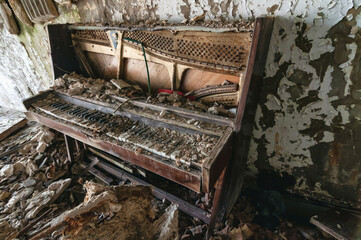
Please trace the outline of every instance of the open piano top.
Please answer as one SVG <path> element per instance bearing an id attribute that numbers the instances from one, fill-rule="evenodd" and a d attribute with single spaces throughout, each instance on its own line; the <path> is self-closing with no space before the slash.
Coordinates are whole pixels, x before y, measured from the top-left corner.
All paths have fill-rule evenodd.
<path id="1" fill-rule="evenodd" d="M 49 25 L 48 30 L 52 53 L 53 65 L 57 86 L 50 90 L 39 94 L 24 101 L 24 105 L 28 110 L 27 117 L 65 134 L 88 145 L 171 180 L 198 192 L 210 192 L 232 155 L 232 140 L 241 128 L 247 103 L 251 80 L 257 70 L 256 57 L 260 47 L 259 42 L 262 37 L 262 30 L 271 26 L 272 19 L 263 18 L 257 20 L 253 28 L 238 32 L 214 32 L 200 28 L 186 31 L 162 28 L 142 30 L 134 29 L 56 25 Z M 190 95 L 180 97 L 174 92 L 156 92 L 161 88 L 187 93 Z M 147 90 L 151 90 L 154 94 L 146 94 Z"/>

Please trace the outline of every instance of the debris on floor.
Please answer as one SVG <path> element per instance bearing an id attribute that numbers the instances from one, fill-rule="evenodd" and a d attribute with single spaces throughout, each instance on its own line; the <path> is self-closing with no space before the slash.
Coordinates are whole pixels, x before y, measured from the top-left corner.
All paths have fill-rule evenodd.
<path id="1" fill-rule="evenodd" d="M 23 112 L 18 111 L 2 107 L 0 107 L 0 141 L 4 139 L 12 134 L 26 125 L 27 121 Z"/>
<path id="2" fill-rule="evenodd" d="M 124 181 L 119 185 L 109 186 L 104 186 L 98 183 L 96 178 L 87 172 L 80 166 L 78 161 L 72 162 L 68 159 L 64 140 L 64 136 L 40 125 L 30 123 L 27 127 L 0 142 L 0 239 L 72 239 L 76 240 L 89 239 L 203 239 L 207 230 L 207 225 L 198 219 L 190 217 L 182 212 L 178 212 L 178 206 L 166 201 L 160 201 L 153 198 L 152 189 L 146 186 L 136 186 Z M 280 239 L 325 239 L 328 235 L 309 225 L 299 225 L 277 216 L 276 224 L 270 229 L 257 220 L 261 214 L 265 214 L 256 204 L 246 197 L 240 197 L 224 225 L 217 226 L 212 239 Z M 211 209 L 212 193 L 197 197 L 189 193 L 185 198 L 192 201 L 195 205 L 208 211 Z"/>

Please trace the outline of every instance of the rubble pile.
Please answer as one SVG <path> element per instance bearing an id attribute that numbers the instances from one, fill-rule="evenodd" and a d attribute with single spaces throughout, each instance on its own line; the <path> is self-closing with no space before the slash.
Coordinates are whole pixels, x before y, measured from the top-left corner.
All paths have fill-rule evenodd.
<path id="1" fill-rule="evenodd" d="M 87 180 L 92 179 L 80 165 L 79 159 L 72 163 L 68 159 L 63 137 L 51 131 L 47 128 L 34 124 L 10 137 L 0 143 L 0 239 L 74 239 L 78 240 L 89 239 L 158 239 L 162 240 L 175 239 L 203 239 L 207 230 L 207 225 L 198 219 L 190 217 L 182 213 L 178 214 L 178 206 L 167 202 L 153 199 L 151 187 L 127 185 L 105 186 Z M 277 223 L 272 227 L 266 228 L 259 220 L 260 215 L 268 225 L 271 221 L 265 217 L 265 211 L 259 211 L 249 198 L 242 197 L 237 202 L 224 225 L 219 225 L 216 229 L 212 240 L 235 239 L 324 239 L 328 236 L 309 226 L 302 226 L 277 217 Z M 192 203 L 209 212 L 212 204 L 212 195 L 188 194 Z"/>
<path id="2" fill-rule="evenodd" d="M 110 96 L 130 97 L 136 97 L 145 96 L 145 94 L 140 87 L 136 85 L 132 85 L 128 84 L 122 80 L 115 80 L 107 81 L 102 79 L 98 79 L 86 78 L 82 76 L 75 73 L 66 74 L 62 77 L 56 79 L 52 88 L 61 92 L 67 93 L 72 96 L 80 96 L 84 97 L 88 99 L 92 99 L 107 102 L 115 103 L 117 101 Z"/>
<path id="3" fill-rule="evenodd" d="M 64 239 L 152 239 L 157 234 L 162 237 L 177 234 L 177 226 L 169 231 L 162 231 L 168 222 L 173 223 L 173 218 L 177 215 L 176 211 L 177 207 L 172 205 L 164 215 L 153 223 L 154 217 L 151 201 L 153 197 L 150 187 L 142 186 L 111 186 L 107 187 L 91 182 L 87 182 L 83 185 L 87 192 L 83 203 L 73 209 L 66 212 L 62 215 L 67 223 L 67 227 L 63 231 Z M 174 217 L 167 217 L 170 215 Z"/>
<path id="4" fill-rule="evenodd" d="M 58 136 L 47 128 L 34 124 L 1 142 L 0 181 L 0 227 L 3 233 L 7 233 L 5 237 L 1 239 L 26 238 L 27 231 L 33 226 L 40 223 L 38 218 L 44 214 L 49 214 L 56 211 L 62 204 L 53 204 L 71 184 L 71 179 L 66 177 L 69 173 L 69 164 L 62 136 Z"/>
<path id="5" fill-rule="evenodd" d="M 0 239 L 155 239 L 174 239 L 178 234 L 178 213 L 177 206 L 172 204 L 156 217 L 154 213 L 158 211 L 154 207 L 151 187 L 139 186 L 105 186 L 85 180 L 94 179 L 81 168 L 78 161 L 72 163 L 68 160 L 63 136 L 52 132 L 47 128 L 34 124 L 2 142 L 1 141 L 0 182 Z"/>
<path id="6" fill-rule="evenodd" d="M 120 103 L 116 97 L 130 98 L 137 100 L 144 99 L 149 103 L 158 104 L 156 103 L 166 104 L 171 106 L 184 108 L 200 112 L 207 112 L 211 114 L 231 117 L 235 116 L 234 112 L 228 110 L 223 105 L 216 102 L 204 102 L 192 96 L 192 92 L 189 92 L 187 96 L 182 93 L 177 91 L 165 90 L 150 96 L 137 85 L 132 85 L 120 79 L 108 81 L 101 79 L 86 78 L 75 73 L 67 74 L 55 80 L 54 86 L 52 88 L 60 92 L 62 92 L 71 96 L 78 96 L 99 101 L 116 104 Z M 130 102 L 124 102 L 120 105 L 126 106 Z"/>

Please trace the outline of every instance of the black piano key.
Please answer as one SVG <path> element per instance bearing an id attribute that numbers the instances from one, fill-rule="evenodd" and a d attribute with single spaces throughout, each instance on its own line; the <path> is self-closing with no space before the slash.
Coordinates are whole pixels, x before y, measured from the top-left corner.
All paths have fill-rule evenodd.
<path id="1" fill-rule="evenodd" d="M 71 108 L 69 104 L 65 104 L 57 108 L 60 109 L 62 111 L 64 111 L 70 108 Z"/>
<path id="2" fill-rule="evenodd" d="M 87 115 L 86 116 L 85 118 L 89 120 L 93 119 L 91 118 L 97 113 L 95 112 L 91 112 Z"/>
<path id="3" fill-rule="evenodd" d="M 55 108 L 56 107 L 57 107 L 61 105 L 65 103 L 63 102 L 60 101 L 56 102 L 50 105 L 50 106 Z"/>
<path id="4" fill-rule="evenodd" d="M 81 110 L 75 114 L 75 116 L 80 117 L 81 117 L 82 114 L 87 111 L 87 109 L 83 109 Z"/>

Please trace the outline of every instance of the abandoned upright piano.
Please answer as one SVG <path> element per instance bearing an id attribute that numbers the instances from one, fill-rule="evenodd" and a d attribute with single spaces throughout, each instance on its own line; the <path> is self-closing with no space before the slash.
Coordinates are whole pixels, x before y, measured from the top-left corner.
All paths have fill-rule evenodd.
<path id="1" fill-rule="evenodd" d="M 64 134 L 68 148 L 69 158 L 73 158 L 74 147 L 81 145 L 106 158 L 112 157 L 111 165 L 92 162 L 116 176 L 115 170 L 124 162 L 166 178 L 197 193 L 208 193 L 215 189 L 212 214 L 200 213 L 189 206 L 180 206 L 181 210 L 193 215 L 212 225 L 218 219 L 222 219 L 230 210 L 240 191 L 257 102 L 273 24 L 272 17 L 258 18 L 252 25 L 240 22 L 239 26 L 228 28 L 218 27 L 214 28 L 195 25 L 186 26 L 178 25 L 156 25 L 152 27 L 119 27 L 64 25 L 49 25 L 48 30 L 55 84 L 53 89 L 41 93 L 24 101 L 27 117 Z"/>

